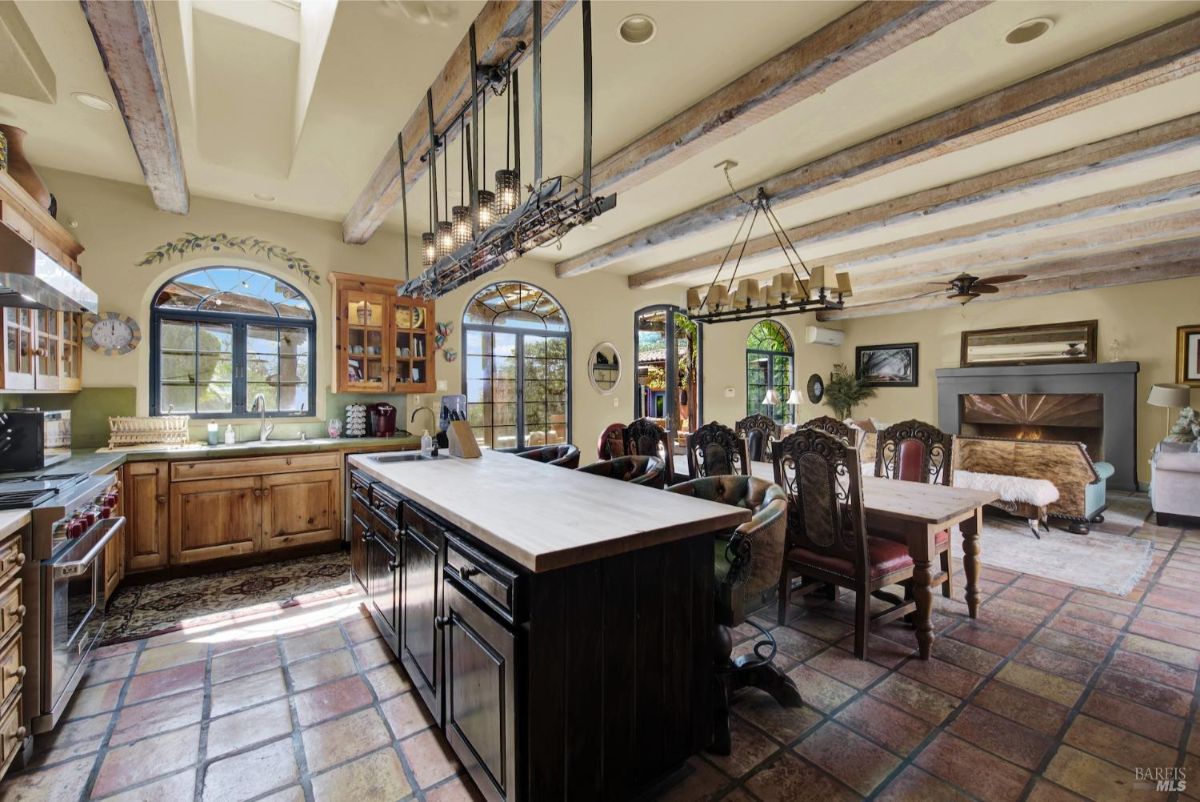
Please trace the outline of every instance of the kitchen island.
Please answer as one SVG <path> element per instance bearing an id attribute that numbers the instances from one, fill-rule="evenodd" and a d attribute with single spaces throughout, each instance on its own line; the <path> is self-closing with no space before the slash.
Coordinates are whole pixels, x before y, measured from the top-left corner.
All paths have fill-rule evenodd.
<path id="1" fill-rule="evenodd" d="M 379 631 L 401 661 L 429 711 L 485 796 L 490 799 L 625 799 L 677 767 L 711 742 L 714 711 L 714 614 L 713 535 L 731 530 L 750 517 L 749 511 L 487 451 L 481 459 L 416 459 L 411 455 L 351 456 L 352 562 Z"/>

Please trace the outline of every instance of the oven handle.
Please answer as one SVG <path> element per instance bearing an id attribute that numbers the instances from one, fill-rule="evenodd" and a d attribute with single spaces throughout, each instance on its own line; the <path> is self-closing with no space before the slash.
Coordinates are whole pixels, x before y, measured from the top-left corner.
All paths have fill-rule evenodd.
<path id="1" fill-rule="evenodd" d="M 70 577 L 85 573 L 97 556 L 114 536 L 119 533 L 126 523 L 126 517 L 103 519 L 94 525 L 94 529 L 100 530 L 93 545 L 81 559 L 64 562 L 56 562 L 52 566 L 57 577 Z"/>

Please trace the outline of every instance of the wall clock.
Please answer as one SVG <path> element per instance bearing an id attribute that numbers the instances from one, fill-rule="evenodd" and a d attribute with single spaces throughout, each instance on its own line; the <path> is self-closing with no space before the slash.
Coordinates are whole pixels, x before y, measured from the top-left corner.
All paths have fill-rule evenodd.
<path id="1" fill-rule="evenodd" d="M 813 373 L 810 377 L 807 383 L 807 394 L 810 402 L 814 404 L 820 403 L 823 398 L 825 390 L 824 381 L 820 375 Z"/>
<path id="2" fill-rule="evenodd" d="M 85 315 L 83 328 L 84 342 L 91 349 L 109 356 L 128 353 L 136 348 L 141 339 L 140 327 L 133 319 L 126 315 L 114 312 L 105 312 L 97 315 L 89 313 Z"/>

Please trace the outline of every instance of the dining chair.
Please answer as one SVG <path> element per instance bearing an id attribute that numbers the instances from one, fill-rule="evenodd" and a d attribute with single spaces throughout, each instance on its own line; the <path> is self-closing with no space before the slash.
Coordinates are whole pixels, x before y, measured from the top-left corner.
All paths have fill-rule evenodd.
<path id="1" fill-rule="evenodd" d="M 659 489 L 664 488 L 666 475 L 663 461 L 656 457 L 633 455 L 601 461 L 579 468 L 581 472 L 592 474 Z"/>
<path id="2" fill-rule="evenodd" d="M 625 434 L 626 426 L 621 423 L 613 423 L 606 427 L 600 435 L 597 446 L 597 457 L 601 460 L 607 460 L 626 455 L 625 446 Z"/>
<path id="3" fill-rule="evenodd" d="M 559 444 L 523 449 L 514 453 L 519 457 L 552 465 L 575 469 L 579 467 L 580 457 L 580 450 L 572 444 Z"/>
<path id="4" fill-rule="evenodd" d="M 780 438 L 781 426 L 768 416 L 757 413 L 738 420 L 735 424 L 735 430 L 746 439 L 751 460 L 756 461 L 767 461 L 771 459 L 772 449 L 772 444 Z"/>
<path id="5" fill-rule="evenodd" d="M 930 424 L 914 419 L 894 424 L 877 433 L 874 476 L 890 479 L 951 486 L 953 478 L 953 458 L 954 436 Z M 947 579 L 942 586 L 942 594 L 949 599 L 952 595 L 953 559 L 949 529 L 937 533 L 934 543 Z M 906 537 L 901 533 L 878 529 L 876 535 L 906 543 Z"/>
<path id="6" fill-rule="evenodd" d="M 693 433 L 689 433 L 686 438 L 686 449 L 689 474 L 692 479 L 722 475 L 750 475 L 748 444 L 735 431 L 717 422 L 711 422 L 702 426 Z"/>
<path id="7" fill-rule="evenodd" d="M 774 662 L 778 646 L 772 634 L 749 616 L 761 603 L 762 595 L 776 585 L 782 566 L 787 535 L 787 498 L 782 488 L 766 480 L 744 475 L 722 475 L 691 479 L 667 488 L 671 492 L 748 509 L 754 516 L 736 529 L 715 537 L 713 564 L 716 583 L 716 613 L 719 649 L 716 658 L 718 689 L 714 742 L 710 750 L 718 754 L 730 754 L 729 705 L 735 693 L 745 687 L 757 687 L 769 693 L 782 707 L 799 707 L 803 702 L 795 683 Z M 732 659 L 733 637 L 730 629 L 746 624 L 760 632 L 752 652 Z"/>
<path id="8" fill-rule="evenodd" d="M 854 447 L 840 438 L 819 430 L 803 428 L 773 446 L 774 476 L 787 495 L 787 548 L 779 581 L 778 622 L 784 624 L 794 575 L 803 578 L 798 589 L 803 595 L 827 584 L 852 590 L 855 595 L 855 656 L 866 660 L 870 624 L 883 623 L 916 612 L 911 590 L 915 565 L 906 545 L 867 532 L 858 453 Z M 871 595 L 896 583 L 905 587 L 905 598 L 890 596 L 890 606 L 879 612 L 871 614 Z"/>
<path id="9" fill-rule="evenodd" d="M 799 428 L 816 429 L 840 437 L 852 445 L 857 445 L 857 431 L 843 422 L 829 416 L 819 416 L 800 424 Z"/>
<path id="10" fill-rule="evenodd" d="M 674 484 L 673 451 L 668 433 L 659 424 L 648 418 L 642 417 L 625 426 L 624 441 L 625 454 L 658 457 L 664 465 L 665 481 L 667 485 Z"/>

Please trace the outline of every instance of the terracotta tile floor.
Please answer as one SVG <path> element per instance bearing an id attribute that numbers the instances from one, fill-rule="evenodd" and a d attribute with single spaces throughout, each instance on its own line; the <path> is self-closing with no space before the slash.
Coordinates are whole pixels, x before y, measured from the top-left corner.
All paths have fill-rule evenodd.
<path id="1" fill-rule="evenodd" d="M 747 691 L 734 702 L 732 756 L 698 756 L 658 791 L 660 799 L 797 800 L 877 799 L 890 800 L 1200 799 L 1200 728 L 1196 727 L 1200 662 L 1200 531 L 1145 525 L 1134 535 L 1154 542 L 1154 565 L 1132 594 L 1121 598 L 985 566 L 985 597 L 978 620 L 967 618 L 959 574 L 957 599 L 936 599 L 934 660 L 916 660 L 912 631 L 900 623 L 875 631 L 869 663 L 852 658 L 850 596 L 791 606 L 788 627 L 776 629 L 779 665 L 797 681 L 807 705 L 785 711 L 758 690 Z M 259 606 L 224 622 L 106 648 L 53 739 L 30 767 L 0 785 L 0 800 L 113 798 L 159 800 L 475 799 L 459 765 L 414 698 L 404 673 L 388 661 L 357 599 L 348 588 L 343 596 L 319 598 L 282 611 Z M 1186 768 L 1190 780 L 1184 797 L 1137 787 L 1133 769 L 1138 766 Z M 749 649 L 753 628 L 741 627 L 741 649 Z"/>

